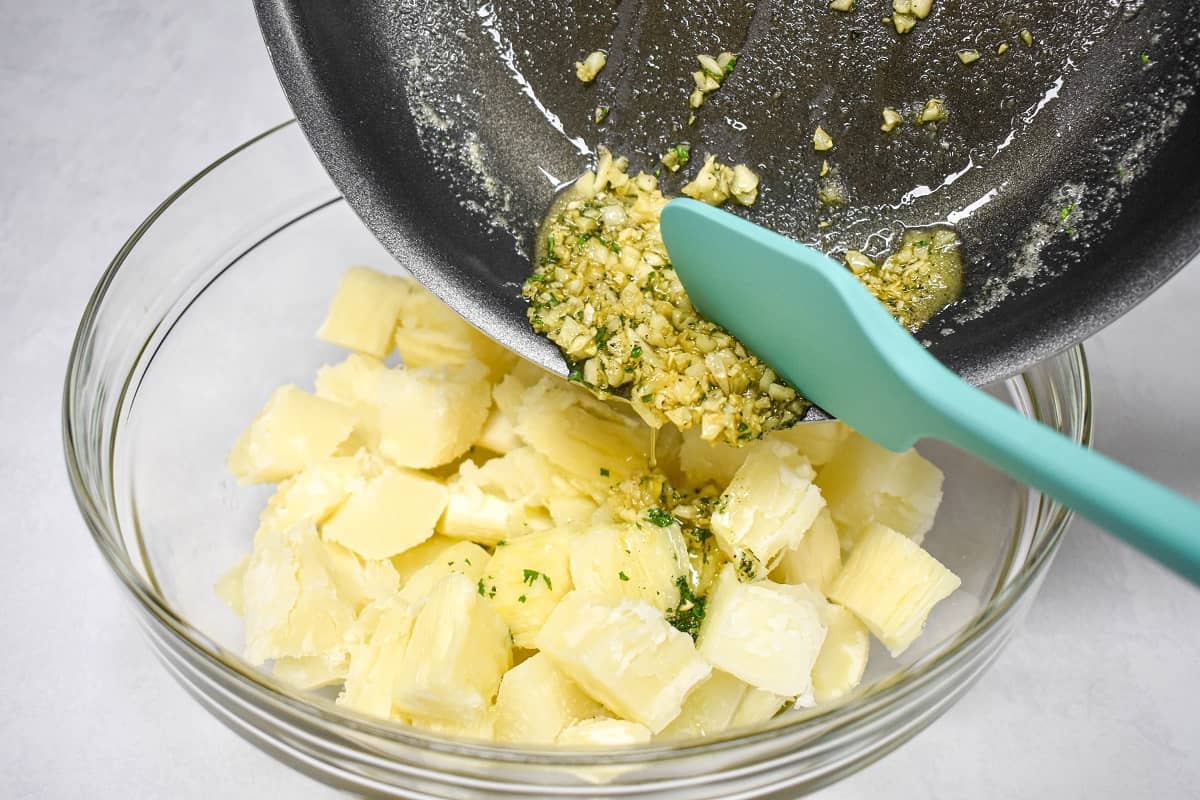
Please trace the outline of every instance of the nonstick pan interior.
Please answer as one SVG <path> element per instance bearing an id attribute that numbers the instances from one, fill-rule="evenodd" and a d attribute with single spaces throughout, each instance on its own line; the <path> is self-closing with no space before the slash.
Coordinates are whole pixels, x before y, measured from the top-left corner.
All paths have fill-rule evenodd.
<path id="1" fill-rule="evenodd" d="M 745 214 L 769 227 L 834 254 L 849 247 L 884 252 L 904 227 L 953 222 L 963 239 L 964 295 L 917 334 L 943 362 L 976 384 L 1007 376 L 1090 335 L 1158 287 L 1200 247 L 1200 117 L 1194 95 L 1200 75 L 1200 6 L 1188 0 L 935 1 L 933 14 L 904 37 L 882 22 L 891 0 L 859 0 L 850 14 L 830 11 L 825 0 L 680 2 L 506 0 L 502 2 L 257 0 L 260 19 L 276 68 L 305 131 L 339 187 L 380 240 L 434 291 L 489 334 L 565 373 L 556 349 L 527 328 L 519 287 L 529 271 L 534 231 L 558 188 L 590 165 L 600 144 L 630 158 L 631 168 L 653 170 L 667 146 L 686 141 L 694 153 L 690 168 L 663 178 L 665 190 L 676 193 L 706 153 L 752 165 L 762 176 L 761 200 Z M 738 67 L 687 124 L 695 55 L 739 52 Z M 936 127 L 905 124 L 889 135 L 879 130 L 884 106 L 911 113 L 935 96 L 944 100 L 950 119 Z M 823 157 L 845 187 L 847 203 L 832 210 L 817 199 Z M 575 80 L 574 63 L 596 48 L 608 51 L 608 65 L 590 86 Z M 817 124 L 833 135 L 834 150 L 815 154 L 811 142 Z M 956 52 L 978 49 L 980 60 L 964 66 Z M 598 105 L 612 109 L 600 126 L 592 118 Z"/>

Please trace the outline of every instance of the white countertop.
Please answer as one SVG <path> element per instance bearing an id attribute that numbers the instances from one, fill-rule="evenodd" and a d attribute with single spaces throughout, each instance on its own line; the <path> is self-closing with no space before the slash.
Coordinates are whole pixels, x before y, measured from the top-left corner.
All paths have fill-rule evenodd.
<path id="1" fill-rule="evenodd" d="M 64 473 L 59 427 L 61 381 L 72 335 L 94 283 L 123 240 L 158 202 L 209 161 L 290 114 L 273 76 L 247 0 L 65 0 L 0 3 L 0 313 L 0 470 L 0 684 L 0 797 L 187 798 L 327 797 L 333 793 L 257 752 L 198 707 L 157 663 L 77 513 Z M 890 797 L 1001 798 L 1178 798 L 1194 796 L 1200 783 L 1200 688 L 1200 593 L 1084 523 L 1075 523 L 1025 626 L 990 672 L 966 698 L 913 742 L 820 796 L 831 800 Z M 1200 381 L 1195 342 L 1200 333 L 1200 266 L 1194 266 L 1091 343 L 1099 448 L 1194 497 L 1200 497 Z"/>

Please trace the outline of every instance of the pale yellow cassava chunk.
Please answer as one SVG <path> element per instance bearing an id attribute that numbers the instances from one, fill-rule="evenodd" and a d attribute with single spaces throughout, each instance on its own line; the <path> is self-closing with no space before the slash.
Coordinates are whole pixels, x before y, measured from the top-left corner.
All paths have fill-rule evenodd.
<path id="1" fill-rule="evenodd" d="M 315 397 L 290 384 L 275 390 L 265 406 L 238 439 L 228 458 L 228 470 L 243 484 L 281 481 L 300 471 L 307 465 L 330 455 L 353 431 L 356 420 L 353 410 L 334 402 Z"/>
<path id="2" fill-rule="evenodd" d="M 960 579 L 907 536 L 883 525 L 874 524 L 863 533 L 830 590 L 830 598 L 854 613 L 895 657 L 903 652 L 919 635 L 932 608 L 959 587 Z"/>
<path id="3" fill-rule="evenodd" d="M 814 467 L 819 467 L 829 462 L 841 444 L 850 435 L 850 429 L 842 423 L 837 421 L 798 423 L 790 428 L 772 433 L 769 438 L 784 441 L 796 446 Z"/>
<path id="4" fill-rule="evenodd" d="M 434 527 L 446 504 L 446 489 L 438 481 L 409 470 L 389 469 L 369 481 L 362 489 L 351 494 L 321 528 L 326 539 L 341 544 L 365 558 L 372 559 L 390 558 L 421 543 L 434 534 Z"/>
<path id="5" fill-rule="evenodd" d="M 827 632 L 822 616 L 825 600 L 807 586 L 791 586 L 768 581 L 741 583 L 732 564 L 722 571 L 709 597 L 707 611 L 697 639 L 697 648 L 708 662 L 753 686 L 779 695 L 799 697 L 801 705 L 811 693 L 811 671 Z"/>
<path id="6" fill-rule="evenodd" d="M 591 696 L 621 717 L 643 724 L 653 732 L 659 732 L 677 716 L 687 695 L 710 674 L 711 668 L 698 654 L 691 638 L 671 626 L 657 609 L 642 601 L 603 601 L 574 590 L 561 600 L 537 637 L 539 648 Z"/>
<path id="7" fill-rule="evenodd" d="M 867 665 L 870 646 L 867 628 L 853 613 L 832 602 L 825 607 L 825 621 L 827 625 L 827 634 L 812 671 L 812 679 L 814 698 L 817 703 L 833 702 L 843 697 L 855 688 L 861 681 Z"/>
<path id="8" fill-rule="evenodd" d="M 800 542 L 825 504 L 819 489 L 812 483 L 815 473 L 808 461 L 793 445 L 778 441 L 765 441 L 750 453 L 719 500 L 711 521 L 711 527 L 722 549 L 735 560 L 748 550 L 761 564 L 769 565 L 780 552 Z"/>
<path id="9" fill-rule="evenodd" d="M 686 543 L 677 525 L 659 527 L 644 523 L 617 523 L 591 528 L 574 539 L 570 551 L 570 570 L 575 587 L 583 593 L 610 601 L 625 599 L 646 601 L 662 612 L 678 607 L 680 599 L 679 578 L 688 575 L 690 562 Z"/>
<path id="10" fill-rule="evenodd" d="M 265 531 L 258 536 L 244 575 L 242 596 L 247 660 L 257 665 L 268 659 L 325 655 L 340 650 L 344 634 L 353 622 L 355 609 L 352 603 L 340 595 L 326 549 L 310 523 L 285 531 Z"/>
<path id="11" fill-rule="evenodd" d="M 867 527 L 874 523 L 880 523 L 909 536 L 919 545 L 931 527 L 942 498 L 943 475 L 937 467 L 912 450 L 896 454 L 857 434 L 852 434 L 840 447 L 832 460 L 823 468 L 817 481 L 838 525 L 844 549 L 849 549 Z"/>
<path id="12" fill-rule="evenodd" d="M 474 717 L 455 720 L 448 720 L 440 718 L 399 715 L 393 714 L 393 719 L 398 719 L 418 729 L 446 737 L 492 741 L 494 737 L 495 716 L 494 708 L 488 708 L 482 713 Z"/>
<path id="13" fill-rule="evenodd" d="M 565 473 L 531 448 L 520 447 L 498 458 L 490 459 L 481 466 L 465 461 L 448 483 L 449 496 L 446 511 L 439 524 L 439 531 L 445 535 L 493 544 L 501 540 L 513 538 L 552 527 L 579 523 L 590 518 L 597 508 L 596 500 L 583 493 Z"/>
<path id="14" fill-rule="evenodd" d="M 417 613 L 412 605 L 396 597 L 379 600 L 364 609 L 347 636 L 349 659 L 343 690 L 337 699 L 338 703 L 361 713 L 386 718 L 391 714 L 393 696 Z"/>
<path id="15" fill-rule="evenodd" d="M 244 556 L 220 577 L 214 586 L 214 590 L 218 598 L 228 606 L 233 612 L 239 616 L 243 615 L 243 583 L 245 573 L 250 561 L 250 554 Z"/>
<path id="16" fill-rule="evenodd" d="M 495 736 L 498 741 L 531 744 L 552 744 L 565 728 L 578 721 L 604 715 L 603 707 L 579 688 L 548 656 L 539 653 L 529 658 L 506 673 L 501 682 L 496 702 Z"/>
<path id="17" fill-rule="evenodd" d="M 399 578 L 392 563 L 387 560 L 363 559 L 350 550 L 332 541 L 324 541 L 330 572 L 340 596 L 352 605 L 356 613 L 371 602 L 388 597 L 396 593 L 399 587 Z"/>
<path id="18" fill-rule="evenodd" d="M 651 731 L 643 725 L 633 722 L 606 717 L 596 717 L 576 722 L 564 729 L 557 738 L 557 745 L 569 747 L 590 747 L 595 748 L 623 746 L 648 743 L 652 736 Z"/>
<path id="19" fill-rule="evenodd" d="M 647 470 L 649 438 L 646 428 L 640 421 L 555 378 L 547 377 L 524 393 L 517 423 L 518 434 L 535 450 L 563 470 L 583 487 L 603 498 L 612 483 L 627 479 Z"/>
<path id="20" fill-rule="evenodd" d="M 391 561 L 398 575 L 402 585 L 411 579 L 413 575 L 427 565 L 439 558 L 444 551 L 459 543 L 459 540 L 435 534 L 424 542 L 393 557 Z"/>
<path id="21" fill-rule="evenodd" d="M 474 360 L 486 365 L 493 380 L 497 379 L 512 367 L 516 360 L 514 355 L 479 331 L 422 286 L 409 278 L 410 291 L 399 314 L 399 325 L 395 330 L 395 344 L 406 367 L 427 367 L 462 366 Z"/>
<path id="22" fill-rule="evenodd" d="M 526 648 L 535 647 L 536 636 L 559 601 L 573 587 L 568 559 L 571 548 L 571 537 L 565 530 L 555 529 L 511 540 L 496 548 L 483 576 L 481 588 L 509 627 L 515 646 Z"/>
<path id="23" fill-rule="evenodd" d="M 806 584 L 825 595 L 842 566 L 841 547 L 836 526 L 828 509 L 822 509 L 799 544 L 783 551 L 778 564 L 771 573 L 772 579 L 780 583 L 793 584 Z"/>
<path id="24" fill-rule="evenodd" d="M 365 267 L 353 267 L 343 275 L 325 320 L 317 334 L 321 339 L 340 346 L 380 358 L 387 356 L 392 346 L 392 338 L 401 310 L 409 293 L 408 284 L 400 277 L 387 275 Z"/>
<path id="25" fill-rule="evenodd" d="M 354 430 L 355 435 L 369 448 L 377 451 L 379 444 L 379 405 L 381 378 L 389 369 L 382 361 L 371 356 L 353 353 L 340 363 L 321 367 L 318 371 L 315 380 L 315 394 L 319 397 L 337 402 L 353 410 L 357 417 Z"/>
<path id="26" fill-rule="evenodd" d="M 683 432 L 679 456 L 680 468 L 691 485 L 698 486 L 710 482 L 722 487 L 728 485 L 755 444 L 737 447 L 717 441 L 711 442 L 702 439 L 698 428 L 691 428 Z"/>
<path id="27" fill-rule="evenodd" d="M 441 580 L 429 596 L 417 617 L 401 665 L 393 699 L 396 709 L 406 714 L 452 722 L 477 718 L 488 710 L 503 675 L 511 665 L 511 643 L 508 628 L 490 603 L 478 593 L 476 584 L 464 575 L 452 573 Z"/>
<path id="28" fill-rule="evenodd" d="M 472 542 L 459 541 L 452 546 L 440 552 L 438 556 L 412 575 L 404 584 L 398 596 L 418 608 L 423 605 L 434 589 L 446 576 L 454 573 L 466 576 L 476 587 L 483 576 L 491 557 L 486 550 Z"/>
<path id="29" fill-rule="evenodd" d="M 340 650 L 324 655 L 300 657 L 286 657 L 275 659 L 271 674 L 297 689 L 310 690 L 332 685 L 343 681 L 346 677 L 348 665 L 348 657 L 345 651 Z"/>
<path id="30" fill-rule="evenodd" d="M 516 427 L 522 397 L 525 391 L 541 377 L 529 374 L 525 369 L 505 375 L 493 389 L 493 407 L 477 442 L 479 446 L 498 454 L 505 454 L 523 445 L 524 441 L 519 434 Z"/>
<path id="31" fill-rule="evenodd" d="M 362 490 L 370 478 L 379 473 L 379 465 L 365 451 L 352 456 L 340 456 L 321 459 L 310 464 L 298 473 L 280 483 L 260 516 L 260 528 L 285 530 L 305 522 L 321 525 L 352 492 Z"/>
<path id="32" fill-rule="evenodd" d="M 461 366 L 417 368 L 390 370 L 382 376 L 380 394 L 380 449 L 383 455 L 400 467 L 431 468 L 447 464 L 464 454 L 481 433 L 490 408 L 490 387 L 485 366 L 478 362 L 469 362 Z"/>
<path id="33" fill-rule="evenodd" d="M 755 688 L 722 670 L 714 670 L 711 676 L 689 695 L 680 714 L 659 734 L 659 738 L 674 739 L 708 736 L 722 732 L 735 726 L 752 724 L 771 718 L 782 706 L 787 698 Z"/>

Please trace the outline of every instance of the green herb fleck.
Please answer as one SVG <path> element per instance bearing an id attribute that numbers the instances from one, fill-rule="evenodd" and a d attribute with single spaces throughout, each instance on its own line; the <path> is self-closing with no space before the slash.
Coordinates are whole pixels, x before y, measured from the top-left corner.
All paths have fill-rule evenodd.
<path id="1" fill-rule="evenodd" d="M 1075 209 L 1075 205 L 1072 203 L 1064 207 L 1059 210 L 1059 217 L 1060 221 L 1064 221 L 1072 214 Z"/>
<path id="2" fill-rule="evenodd" d="M 725 67 L 724 74 L 729 75 L 734 69 L 736 65 L 738 60 L 738 56 L 734 55 L 729 58 L 728 62 Z"/>
<path id="3" fill-rule="evenodd" d="M 536 570 L 524 569 L 523 572 L 523 583 L 531 587 L 540 575 L 540 572 Z"/>
<path id="4" fill-rule="evenodd" d="M 619 579 L 624 582 L 630 581 L 628 575 L 621 570 L 618 574 Z"/>
<path id="5" fill-rule="evenodd" d="M 485 588 L 483 579 L 481 578 L 478 582 L 477 586 L 478 592 L 480 596 L 485 596 Z"/>
<path id="6" fill-rule="evenodd" d="M 640 358 L 642 356 L 643 350 L 640 345 L 635 345 L 630 352 L 630 357 L 636 359 Z"/>
<path id="7" fill-rule="evenodd" d="M 648 509 L 646 516 L 649 522 L 659 527 L 667 527 L 674 523 L 674 516 L 656 507 Z"/>
<path id="8" fill-rule="evenodd" d="M 673 150 L 680 166 L 685 165 L 690 161 L 690 146 L 685 144 L 679 144 L 674 147 Z"/>
<path id="9" fill-rule="evenodd" d="M 694 640 L 697 636 L 706 613 L 706 597 L 695 595 L 690 586 L 686 576 L 680 576 L 676 582 L 680 595 L 680 601 L 678 605 L 667 617 L 668 622 L 677 629 L 690 635 Z"/>
<path id="10" fill-rule="evenodd" d="M 1140 60 L 1143 65 L 1148 65 L 1150 62 L 1150 57 L 1148 53 L 1143 52 L 1140 56 Z"/>
<path id="11" fill-rule="evenodd" d="M 527 601 L 526 595 L 522 594 L 517 598 L 518 602 L 523 603 Z"/>
<path id="12" fill-rule="evenodd" d="M 610 477 L 610 472 L 608 468 L 601 467 L 599 470 L 601 477 Z"/>

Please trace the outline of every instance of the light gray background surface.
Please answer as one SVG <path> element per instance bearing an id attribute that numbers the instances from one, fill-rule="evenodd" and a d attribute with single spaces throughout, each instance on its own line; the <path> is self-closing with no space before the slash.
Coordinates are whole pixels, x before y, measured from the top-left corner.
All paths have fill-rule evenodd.
<path id="1" fill-rule="evenodd" d="M 200 710 L 155 661 L 77 513 L 63 472 L 59 426 L 61 382 L 71 337 L 95 281 L 125 238 L 156 204 L 203 165 L 288 115 L 246 0 L 46 0 L 0 0 L 0 521 L 0 797 L 188 798 L 327 797 L 333 793 L 260 754 Z M 881 762 L 821 795 L 829 800 L 892 797 L 965 798 L 1193 798 L 1200 787 L 1200 685 L 1200 593 L 1090 527 L 1075 524 L 1024 628 L 973 692 L 925 733 Z M 1098 448 L 1197 498 L 1200 492 L 1200 266 L 1194 266 L 1089 345 L 1095 383 Z"/>

